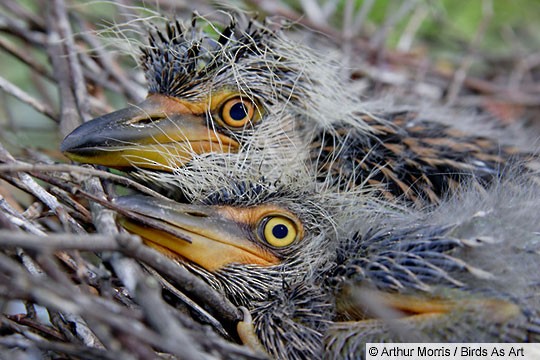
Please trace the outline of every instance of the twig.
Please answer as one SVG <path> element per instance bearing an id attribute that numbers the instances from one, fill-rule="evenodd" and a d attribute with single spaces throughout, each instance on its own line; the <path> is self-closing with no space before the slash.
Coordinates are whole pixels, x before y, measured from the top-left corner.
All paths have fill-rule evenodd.
<path id="1" fill-rule="evenodd" d="M 397 50 L 405 52 L 410 50 L 412 44 L 415 36 L 422 23 L 426 18 L 429 12 L 427 8 L 423 6 L 418 6 L 411 17 L 400 38 L 396 47 Z"/>
<path id="2" fill-rule="evenodd" d="M 71 31 L 65 13 L 65 6 L 62 0 L 54 0 L 49 3 L 49 8 L 47 13 L 48 21 L 48 42 L 47 51 L 54 69 L 54 75 L 57 80 L 61 104 L 60 127 L 61 134 L 65 136 L 81 123 L 87 115 L 86 109 L 80 109 L 79 94 L 73 86 L 73 82 L 78 80 L 80 69 L 78 65 L 72 65 L 77 61 L 73 61 L 73 47 L 71 42 Z"/>
<path id="3" fill-rule="evenodd" d="M 383 24 L 371 38 L 369 43 L 371 48 L 376 49 L 383 49 L 385 41 L 391 28 L 408 14 L 417 4 L 417 0 L 404 0 L 399 9 L 399 10 L 387 16 Z"/>
<path id="4" fill-rule="evenodd" d="M 540 66 L 540 53 L 536 52 L 524 57 L 524 58 L 519 60 L 518 64 L 512 72 L 508 83 L 508 87 L 510 91 L 514 91 L 518 90 L 526 72 L 535 67 Z"/>
<path id="5" fill-rule="evenodd" d="M 455 72 L 446 97 L 446 104 L 453 104 L 455 101 L 464 82 L 467 75 L 467 72 L 474 60 L 474 55 L 476 54 L 478 45 L 484 34 L 490 21 L 493 16 L 493 4 L 491 0 L 482 0 L 482 19 L 469 46 L 469 51 L 462 61 L 459 68 Z"/>
<path id="6" fill-rule="evenodd" d="M 44 22 L 42 18 L 33 13 L 29 11 L 24 7 L 17 1 L 8 1 L 4 0 L 1 4 L 2 7 L 11 12 L 15 15 L 17 19 L 23 19 L 28 22 L 30 27 L 36 29 L 44 29 Z"/>
<path id="7" fill-rule="evenodd" d="M 63 334 L 52 327 L 43 324 L 35 319 L 35 316 L 31 315 L 28 311 L 28 306 L 27 309 L 27 315 L 5 315 L 8 321 L 31 328 L 37 332 L 43 335 L 56 340 L 66 340 Z M 13 324 L 9 324 L 8 326 L 14 328 L 20 329 L 19 332 L 25 331 Z"/>
<path id="8" fill-rule="evenodd" d="M 300 0 L 302 8 L 307 16 L 313 23 L 326 26 L 327 25 L 326 18 L 323 12 L 318 3 L 314 0 Z"/>
<path id="9" fill-rule="evenodd" d="M 51 351 L 59 353 L 71 355 L 82 359 L 95 360 L 106 359 L 115 360 L 121 358 L 126 355 L 122 352 L 111 350 L 104 350 L 76 344 L 54 341 L 50 341 L 28 340 L 21 337 L 12 337 L 0 337 L 0 345 L 9 348 L 30 349 L 36 347 L 42 350 Z"/>
<path id="10" fill-rule="evenodd" d="M 200 306 L 193 301 L 176 287 L 174 286 L 168 281 L 160 274 L 149 266 L 145 266 L 146 270 L 151 273 L 154 278 L 157 279 L 163 288 L 169 291 L 181 301 L 198 313 L 201 318 L 203 318 L 210 324 L 224 337 L 229 337 L 229 335 L 223 327 L 221 323 Z"/>
<path id="11" fill-rule="evenodd" d="M 20 186 L 38 198 L 52 210 L 58 217 L 64 226 L 70 225 L 75 230 L 80 230 L 80 225 L 66 212 L 64 208 L 55 196 L 52 195 L 48 192 L 26 173 L 18 173 L 18 175 L 21 182 Z M 0 143 L 0 161 L 8 162 L 17 162 L 5 149 Z"/>
<path id="12" fill-rule="evenodd" d="M 367 0 L 363 1 L 360 9 L 356 15 L 353 22 L 351 32 L 357 34 L 359 34 L 364 24 L 368 14 L 372 8 L 375 0 Z"/>
<path id="13" fill-rule="evenodd" d="M 168 199 L 168 198 L 141 184 L 134 181 L 127 177 L 118 175 L 108 172 L 85 166 L 64 164 L 30 164 L 19 161 L 8 164 L 0 164 L 0 173 L 5 172 L 28 172 L 32 173 L 41 172 L 67 172 L 73 174 L 81 174 L 98 177 L 102 179 L 107 179 L 132 188 L 150 196 L 164 199 Z"/>
<path id="14" fill-rule="evenodd" d="M 44 231 L 38 226 L 31 221 L 27 219 L 23 216 L 10 205 L 4 198 L 0 196 L 0 209 L 3 210 L 0 214 L 7 219 L 9 223 L 11 228 L 17 227 L 21 228 L 30 233 L 36 235 L 45 235 Z"/>
<path id="15" fill-rule="evenodd" d="M 2 48 L 24 63 L 28 65 L 29 69 L 38 74 L 54 82 L 55 80 L 54 78 L 48 69 L 40 63 L 38 62 L 26 52 L 22 51 L 9 42 L 4 39 L 0 38 L 0 48 Z"/>
<path id="16" fill-rule="evenodd" d="M 139 237 L 122 234 L 115 235 L 87 234 L 80 234 L 75 237 L 71 234 L 50 234 L 44 237 L 30 234 L 0 230 L 0 245 L 5 246 L 20 247 L 37 251 L 46 251 L 51 252 L 61 250 L 71 250 L 90 251 L 97 252 L 102 251 L 121 252 L 142 261 L 166 276 L 172 281 L 191 294 L 195 295 L 196 299 L 210 306 L 220 318 L 232 323 L 241 319 L 240 312 L 223 295 L 218 293 L 202 280 L 185 269 L 172 260 L 167 258 L 162 254 L 153 249 L 143 245 Z"/>
<path id="17" fill-rule="evenodd" d="M 142 101 L 144 94 L 146 94 L 146 90 L 126 77 L 124 69 L 116 62 L 115 62 L 110 54 L 101 50 L 101 46 L 95 36 L 91 34 L 86 23 L 76 15 L 75 17 L 83 31 L 77 35 L 87 42 L 91 48 L 98 56 L 99 61 L 102 65 L 101 67 L 104 72 L 113 79 L 115 79 L 123 93 L 126 94 L 129 100 L 137 103 Z"/>
<path id="18" fill-rule="evenodd" d="M 47 36 L 41 32 L 35 31 L 32 29 L 30 24 L 23 24 L 19 21 L 17 21 L 6 14 L 0 13 L 0 29 L 17 37 L 28 43 L 42 49 L 47 42 Z"/>
<path id="19" fill-rule="evenodd" d="M 21 89 L 4 78 L 0 76 L 0 89 L 11 95 L 34 108 L 34 109 L 55 121 L 57 120 L 57 116 L 55 112 L 46 104 L 36 99 Z"/>
<path id="20" fill-rule="evenodd" d="M 119 257 L 112 253 L 106 256 L 123 282 L 134 296 L 145 311 L 146 317 L 157 331 L 162 335 L 160 346 L 187 359 L 198 359 L 202 357 L 201 349 L 196 342 L 190 340 L 190 336 L 171 318 L 163 312 L 166 307 L 160 294 L 157 284 L 152 282 L 151 278 L 145 276 L 139 265 L 131 259 Z M 91 207 L 94 214 L 96 228 L 103 233 L 113 235 L 119 235 L 113 213 L 109 210 L 96 203 L 92 203 Z M 87 190 L 99 197 L 106 198 L 98 178 L 92 178 L 85 182 Z M 139 255 L 147 253 L 145 248 L 139 242 L 134 248 Z M 210 287 L 190 273 L 186 277 L 195 278 L 208 288 Z M 171 334 L 183 334 L 185 336 L 171 336 Z M 177 264 L 169 264 L 170 268 L 175 265 L 179 268 Z M 214 290 L 210 288 L 210 293 L 215 294 Z M 182 286 L 186 286 L 186 283 L 182 282 Z M 132 249 L 130 246 L 123 249 Z M 119 238 L 121 244 L 123 238 Z M 157 260 L 154 256 L 152 260 Z M 157 262 L 150 266 L 155 266 Z M 204 287 L 200 284 L 199 288 Z"/>

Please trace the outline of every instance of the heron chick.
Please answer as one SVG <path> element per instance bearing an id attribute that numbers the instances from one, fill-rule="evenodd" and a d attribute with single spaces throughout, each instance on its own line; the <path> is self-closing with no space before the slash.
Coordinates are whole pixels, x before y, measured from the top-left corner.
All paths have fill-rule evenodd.
<path id="1" fill-rule="evenodd" d="M 460 199 L 455 199 L 428 213 L 405 209 L 392 209 L 387 205 L 361 201 L 351 193 L 335 192 L 332 187 L 324 188 L 303 173 L 298 179 L 288 178 L 279 183 L 244 181 L 244 175 L 224 181 L 207 181 L 215 186 L 192 194 L 191 205 L 136 195 L 117 198 L 115 203 L 124 209 L 163 223 L 158 230 L 128 216 L 121 221 L 126 229 L 141 236 L 145 242 L 179 262 L 223 293 L 234 303 L 245 307 L 249 313 L 260 345 L 272 358 L 287 359 L 346 358 L 357 359 L 364 355 L 364 343 L 385 341 L 446 342 L 538 341 L 540 337 L 540 284 L 537 271 L 539 235 L 537 206 L 540 195 L 536 186 L 525 181 L 519 187 L 501 183 L 482 192 L 470 187 Z"/>
<path id="2" fill-rule="evenodd" d="M 162 31 L 152 31 L 147 46 L 142 48 L 141 62 L 148 84 L 148 97 L 143 102 L 89 121 L 76 129 L 64 139 L 60 149 L 72 160 L 128 170 L 156 185 L 176 189 L 184 172 L 197 167 L 196 160 L 202 156 L 214 156 L 219 161 L 260 164 L 277 178 L 282 168 L 298 158 L 317 171 L 321 182 L 329 182 L 342 189 L 348 189 L 369 184 L 390 200 L 403 199 L 421 206 L 439 202 L 441 198 L 472 178 L 486 184 L 499 175 L 498 170 L 518 152 L 514 148 L 502 146 L 496 141 L 480 136 L 472 136 L 437 121 L 430 121 L 415 111 L 376 111 L 357 98 L 347 80 L 342 77 L 340 65 L 286 38 L 282 31 L 271 24 L 244 20 L 239 16 L 228 25 L 219 27 L 200 17 L 194 17 L 190 24 L 171 23 Z"/>

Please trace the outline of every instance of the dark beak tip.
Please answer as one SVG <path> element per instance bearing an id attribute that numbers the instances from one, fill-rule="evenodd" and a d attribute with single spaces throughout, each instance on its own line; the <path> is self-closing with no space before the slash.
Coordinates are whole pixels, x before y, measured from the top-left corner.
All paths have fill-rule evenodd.
<path id="1" fill-rule="evenodd" d="M 95 134 L 99 133 L 98 129 L 94 124 L 94 120 L 81 124 L 65 137 L 60 145 L 60 151 L 63 153 L 76 151 L 78 149 L 86 147 L 92 142 L 93 137 L 95 137 Z"/>
<path id="2" fill-rule="evenodd" d="M 60 150 L 62 153 L 66 153 L 71 151 L 77 148 L 77 146 L 80 142 L 75 135 L 73 137 L 73 133 L 69 133 L 63 140 L 60 145 Z"/>

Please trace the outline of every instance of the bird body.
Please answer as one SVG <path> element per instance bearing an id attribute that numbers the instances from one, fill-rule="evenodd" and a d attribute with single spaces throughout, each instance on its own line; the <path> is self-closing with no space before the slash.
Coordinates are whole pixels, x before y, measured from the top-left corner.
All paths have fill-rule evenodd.
<path id="1" fill-rule="evenodd" d="M 142 62 L 149 85 L 149 97 L 142 103 L 90 121 L 65 138 L 61 150 L 74 160 L 136 171 L 141 178 L 182 195 L 183 203 L 136 195 L 116 198 L 115 205 L 123 209 L 122 226 L 199 276 L 239 306 L 247 308 L 259 344 L 271 357 L 281 359 L 360 358 L 366 341 L 538 341 L 540 333 L 538 263 L 538 189 L 520 163 L 526 156 L 485 137 L 468 135 L 440 122 L 427 121 L 415 111 L 375 111 L 356 99 L 338 73 L 338 68 L 284 38 L 279 31 L 251 20 L 244 28 L 233 22 L 212 36 L 201 31 L 195 20 L 188 27 L 175 23 L 151 36 L 148 47 L 143 49 Z M 142 221 L 145 217 L 160 224 L 159 229 Z"/>
<path id="2" fill-rule="evenodd" d="M 143 103 L 100 117 L 82 125 L 64 139 L 61 150 L 73 160 L 135 171 L 138 177 L 158 186 L 175 190 L 184 173 L 198 168 L 197 158 L 211 156 L 218 162 L 259 164 L 277 179 L 281 168 L 298 164 L 298 159 L 319 172 L 319 181 L 329 181 L 341 189 L 375 187 L 387 199 L 399 199 L 422 206 L 439 202 L 441 198 L 475 177 L 485 183 L 496 177 L 499 169 L 513 157 L 520 158 L 515 148 L 501 146 L 497 141 L 484 137 L 472 136 L 435 121 L 429 121 L 416 111 L 371 111 L 370 106 L 356 97 L 346 79 L 341 76 L 338 63 L 327 60 L 289 40 L 278 30 L 252 20 L 245 26 L 240 25 L 242 19 L 235 20 L 220 30 L 210 23 L 217 36 L 200 30 L 207 24 L 204 19 L 194 18 L 191 25 L 169 24 L 164 32 L 156 31 L 150 37 L 148 46 L 142 49 L 141 63 L 147 77 L 149 96 Z"/>
<path id="3" fill-rule="evenodd" d="M 304 174 L 295 181 L 287 181 L 283 184 L 245 182 L 242 175 L 228 183 L 212 182 L 215 186 L 199 193 L 190 205 L 138 196 L 120 197 L 114 202 L 123 209 L 158 220 L 190 237 L 191 244 L 176 235 L 167 235 L 169 242 L 162 242 L 163 233 L 147 227 L 142 233 L 136 220 L 124 219 L 123 224 L 127 229 L 142 236 L 149 243 L 166 247 L 166 253 L 200 276 L 238 305 L 246 307 L 253 320 L 253 328 L 263 348 L 272 358 L 287 359 L 328 358 L 358 358 L 363 356 L 365 343 L 386 341 L 443 342 L 463 342 L 538 341 L 540 337 L 540 284 L 536 270 L 539 258 L 538 212 L 534 211 L 540 195 L 535 184 L 526 179 L 517 186 L 502 182 L 482 192 L 473 186 L 454 199 L 429 212 L 390 207 L 385 203 L 365 201 L 351 193 L 335 192 L 332 187 L 321 189 L 319 184 Z M 209 266 L 190 253 L 199 251 L 196 243 L 199 236 L 205 236 L 248 252 L 249 256 L 228 257 L 226 248 L 215 255 L 221 260 Z M 279 231 L 283 224 L 294 233 L 292 240 Z M 275 258 L 273 263 L 252 262 L 253 254 L 258 258 Z M 213 250 L 200 250 L 208 259 L 214 256 Z M 273 235 L 279 242 L 269 241 Z"/>

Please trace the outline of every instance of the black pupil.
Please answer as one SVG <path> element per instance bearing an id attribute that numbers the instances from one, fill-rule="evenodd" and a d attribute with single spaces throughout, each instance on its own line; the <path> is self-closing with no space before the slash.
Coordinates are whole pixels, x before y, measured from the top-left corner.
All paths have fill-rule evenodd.
<path id="1" fill-rule="evenodd" d="M 239 121 L 244 119 L 247 115 L 247 111 L 243 103 L 239 102 L 231 106 L 229 113 L 230 117 L 234 120 Z"/>
<path id="2" fill-rule="evenodd" d="M 288 229 L 285 225 L 279 224 L 280 225 L 276 225 L 272 228 L 272 232 L 273 236 L 279 239 L 281 239 L 285 238 L 288 234 Z"/>

